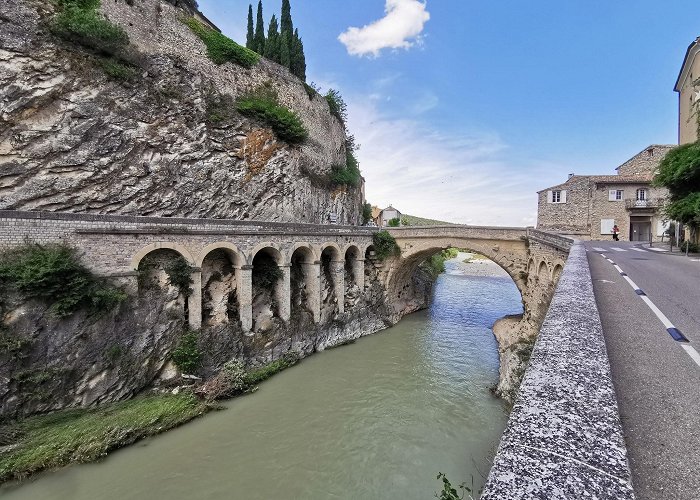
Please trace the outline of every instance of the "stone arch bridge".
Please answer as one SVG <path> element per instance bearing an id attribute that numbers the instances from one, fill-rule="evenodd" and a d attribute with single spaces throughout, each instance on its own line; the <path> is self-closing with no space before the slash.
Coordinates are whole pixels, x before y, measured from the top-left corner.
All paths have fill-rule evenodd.
<path id="1" fill-rule="evenodd" d="M 372 237 L 378 228 L 224 220 L 75 214 L 39 212 L 0 211 L 0 251 L 32 242 L 43 244 L 61 242 L 79 248 L 88 267 L 100 275 L 121 279 L 132 288 L 136 288 L 139 266 L 148 255 L 164 251 L 179 254 L 192 268 L 192 294 L 188 300 L 189 325 L 196 329 L 202 325 L 202 267 L 213 253 L 226 258 L 235 276 L 239 320 L 244 331 L 250 331 L 253 324 L 252 311 L 253 272 L 263 257 L 280 269 L 274 292 L 278 318 L 289 321 L 291 310 L 291 275 L 294 270 L 304 275 L 304 297 L 315 322 L 320 322 L 320 277 L 323 272 L 331 279 L 337 313 L 344 313 L 344 298 L 349 284 L 346 277 L 363 293 L 367 268 L 373 268 L 385 287 L 388 305 L 400 318 L 402 291 L 408 286 L 418 264 L 431 255 L 445 248 L 456 247 L 476 251 L 495 261 L 511 276 L 521 292 L 526 309 L 534 309 L 529 301 L 542 300 L 542 295 L 550 293 L 564 265 L 571 240 L 531 229 L 463 226 L 446 226 L 395 228 L 390 230 L 402 250 L 402 256 L 381 263 L 374 256 Z"/>

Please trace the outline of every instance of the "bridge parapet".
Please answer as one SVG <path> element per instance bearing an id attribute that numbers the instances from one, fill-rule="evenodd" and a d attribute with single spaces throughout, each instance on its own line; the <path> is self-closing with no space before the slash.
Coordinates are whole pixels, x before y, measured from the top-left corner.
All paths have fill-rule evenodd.
<path id="1" fill-rule="evenodd" d="M 527 228 L 514 227 L 484 226 L 454 225 L 442 225 L 438 226 L 410 226 L 394 228 L 385 228 L 396 238 L 424 238 L 447 237 L 477 239 L 496 240 L 515 241 L 523 238 L 527 236 Z"/>
<path id="2" fill-rule="evenodd" d="M 553 247 L 563 251 L 568 252 L 574 243 L 573 239 L 553 233 L 537 230 L 533 228 L 527 228 L 527 234 L 528 238 L 545 245 Z"/>
<path id="3" fill-rule="evenodd" d="M 634 499 L 627 456 L 613 384 L 585 250 L 581 244 L 574 243 L 572 249 L 536 342 L 532 355 L 481 498 L 485 500 L 545 498 L 549 499 L 594 498 Z"/>

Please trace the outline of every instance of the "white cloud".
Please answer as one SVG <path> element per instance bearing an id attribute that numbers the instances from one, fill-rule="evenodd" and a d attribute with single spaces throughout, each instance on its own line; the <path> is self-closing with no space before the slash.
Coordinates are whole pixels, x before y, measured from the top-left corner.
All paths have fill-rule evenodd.
<path id="1" fill-rule="evenodd" d="M 536 191 L 546 185 L 545 179 L 562 168 L 551 165 L 543 165 L 527 168 L 509 165 L 503 158 L 508 146 L 495 134 L 479 132 L 446 134 L 438 132 L 416 120 L 386 118 L 378 110 L 376 101 L 349 98 L 350 127 L 361 147 L 357 153 L 366 182 L 367 201 L 382 207 L 392 204 L 404 213 L 451 222 L 479 225 L 523 226 L 535 224 L 537 205 Z"/>
<path id="2" fill-rule="evenodd" d="M 377 57 L 382 49 L 407 49 L 413 46 L 424 28 L 426 22 L 430 19 L 430 15 L 426 8 L 426 3 L 418 0 L 386 0 L 385 17 L 378 20 L 361 28 L 350 27 L 337 38 L 346 46 L 349 54 L 358 56 L 369 55 Z"/>

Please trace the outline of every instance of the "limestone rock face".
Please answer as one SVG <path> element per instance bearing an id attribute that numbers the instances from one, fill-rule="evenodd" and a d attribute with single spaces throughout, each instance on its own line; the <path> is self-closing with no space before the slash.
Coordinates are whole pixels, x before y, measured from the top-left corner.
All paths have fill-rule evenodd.
<path id="1" fill-rule="evenodd" d="M 316 223 L 325 222 L 330 211 L 336 213 L 340 224 L 358 223 L 362 195 L 360 189 L 332 189 L 322 182 L 334 165 L 345 162 L 345 133 L 342 123 L 330 114 L 326 100 L 317 94 L 308 95 L 302 82 L 280 66 L 263 59 L 250 70 L 228 62 L 218 66 L 207 57 L 205 45 L 181 21 L 189 12 L 162 0 L 102 1 L 102 11 L 108 19 L 127 30 L 131 50 L 139 62 L 139 77 L 128 83 L 108 78 L 96 57 L 85 49 L 55 37 L 48 28 L 53 3 L 36 0 L 3 0 L 0 4 L 0 209 L 37 210 L 164 216 L 201 217 Z M 265 83 L 277 91 L 280 103 L 298 113 L 309 133 L 309 139 L 301 146 L 291 146 L 277 138 L 270 128 L 235 112 L 235 99 Z"/>

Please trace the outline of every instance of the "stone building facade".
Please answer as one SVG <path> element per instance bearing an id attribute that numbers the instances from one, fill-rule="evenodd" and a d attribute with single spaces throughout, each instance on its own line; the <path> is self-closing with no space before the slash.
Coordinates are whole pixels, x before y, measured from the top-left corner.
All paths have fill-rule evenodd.
<path id="1" fill-rule="evenodd" d="M 700 103 L 700 37 L 692 42 L 688 48 L 677 80 L 674 89 L 678 93 L 679 101 L 679 144 L 684 144 L 696 141 L 700 138 L 699 132 L 700 124 L 700 116 L 698 107 Z"/>
<path id="2" fill-rule="evenodd" d="M 551 231 L 581 239 L 592 240 L 611 239 L 613 226 L 618 225 L 620 239 L 627 241 L 655 241 L 660 239 L 668 226 L 660 210 L 668 194 L 666 189 L 653 187 L 650 183 L 663 157 L 674 147 L 670 145 L 651 145 L 618 167 L 616 175 L 570 175 L 566 182 L 538 191 L 538 214 L 537 229 Z"/>

